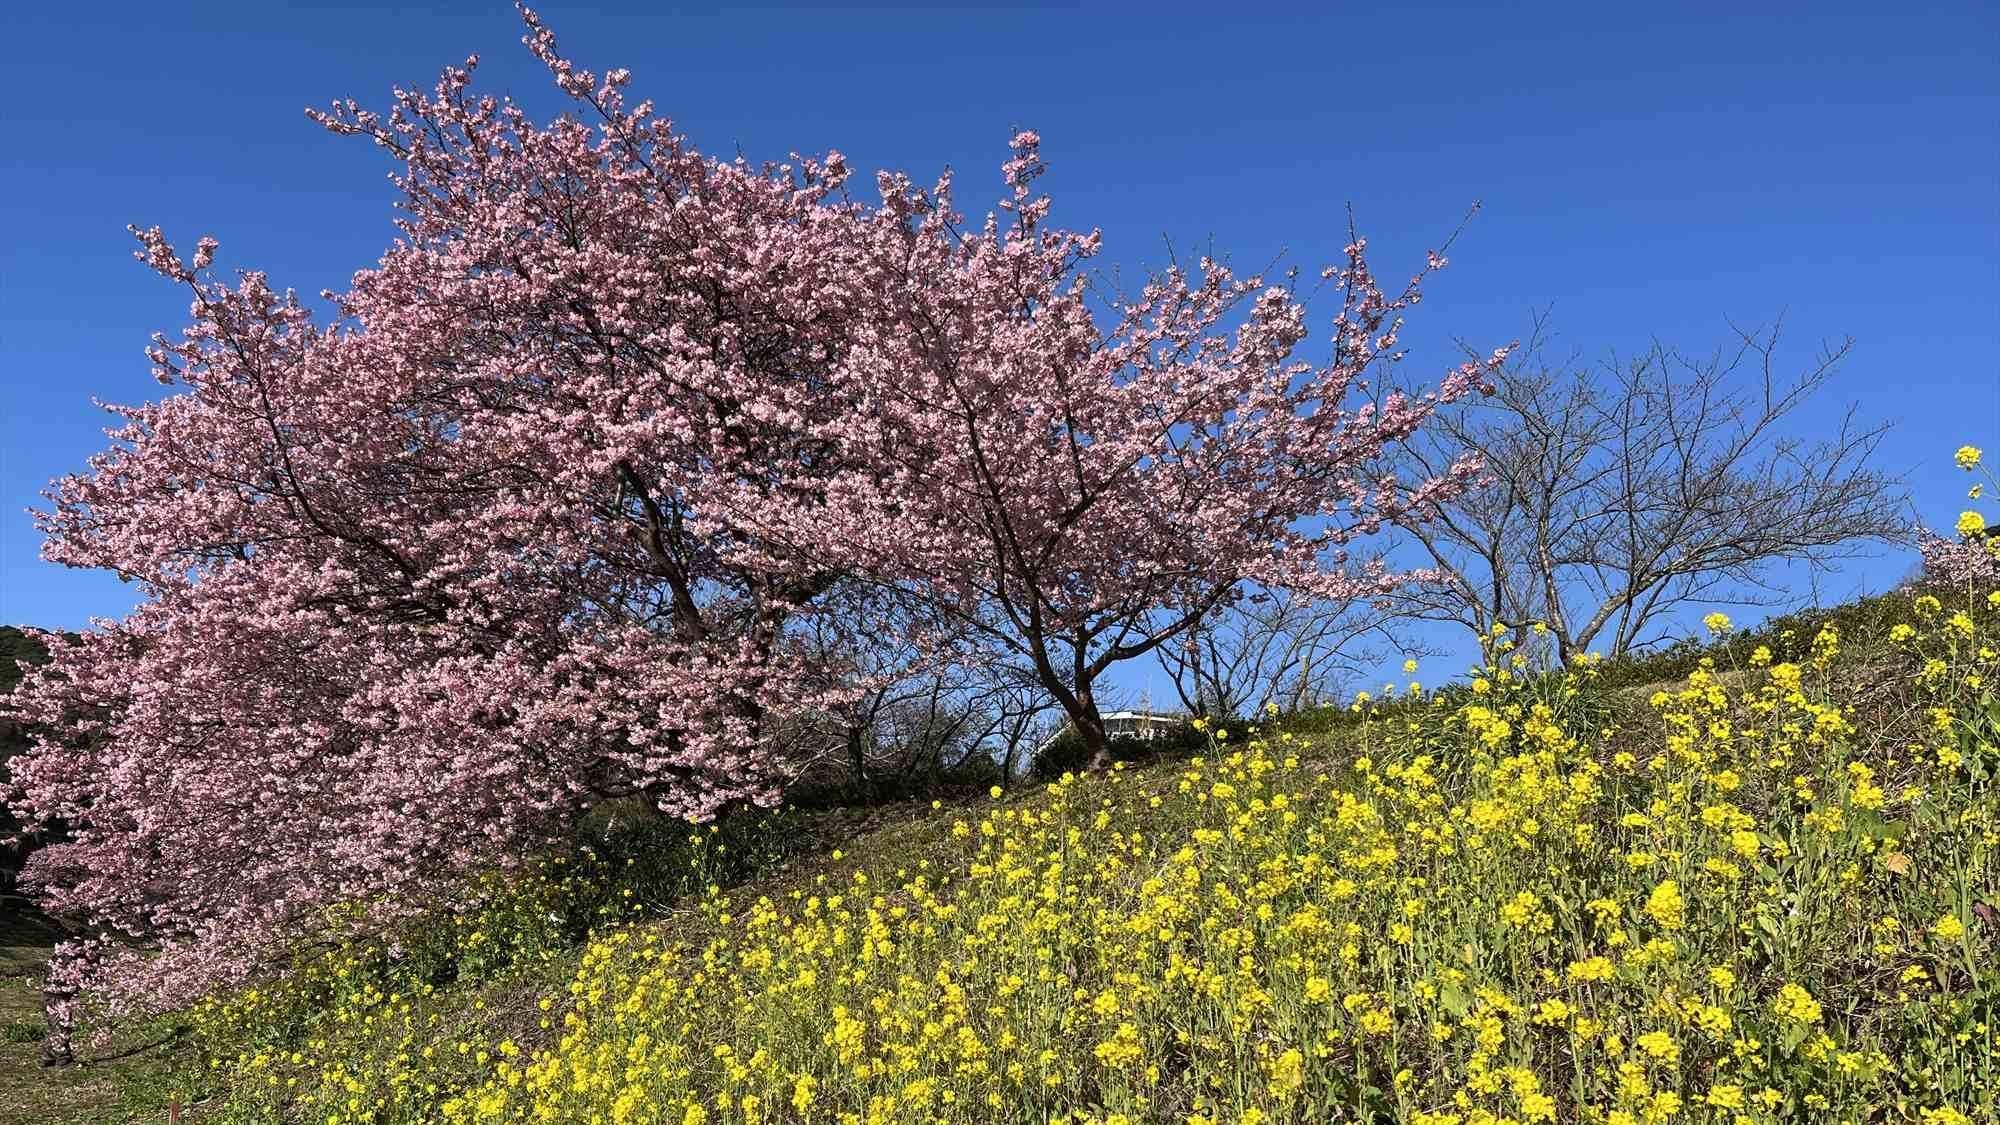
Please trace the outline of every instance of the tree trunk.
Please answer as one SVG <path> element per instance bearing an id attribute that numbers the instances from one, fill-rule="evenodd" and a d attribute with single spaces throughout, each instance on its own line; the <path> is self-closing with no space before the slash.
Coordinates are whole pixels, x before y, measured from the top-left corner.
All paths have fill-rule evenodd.
<path id="1" fill-rule="evenodd" d="M 1092 771 L 1109 769 L 1112 764 L 1106 729 L 1092 692 L 1087 686 L 1076 692 L 1077 706 L 1072 710 L 1071 719 L 1089 752 L 1089 767 Z"/>
<path id="2" fill-rule="evenodd" d="M 866 767 L 866 758 L 864 737 L 866 729 L 857 723 L 848 727 L 846 741 L 853 782 L 860 791 L 866 794 L 869 790 L 870 780 Z"/>
<path id="3" fill-rule="evenodd" d="M 44 985 L 43 996 L 46 1029 L 41 1050 L 41 1065 L 45 1067 L 61 1067 L 75 1064 L 73 1041 L 75 1018 L 76 992 L 73 987 L 50 983 Z"/>

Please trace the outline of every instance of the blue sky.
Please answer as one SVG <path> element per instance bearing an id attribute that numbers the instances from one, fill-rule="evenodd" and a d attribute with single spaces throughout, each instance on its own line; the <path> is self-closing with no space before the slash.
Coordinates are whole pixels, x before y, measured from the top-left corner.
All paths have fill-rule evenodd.
<path id="1" fill-rule="evenodd" d="M 962 203 L 996 197 L 1007 137 L 1023 126 L 1041 132 L 1059 219 L 1106 232 L 1105 266 L 1155 266 L 1166 246 L 1215 247 L 1246 269 L 1282 253 L 1313 268 L 1337 253 L 1351 201 L 1386 277 L 1412 268 L 1476 200 L 1485 204 L 1414 323 L 1413 342 L 1438 352 L 1449 335 L 1498 344 L 1523 332 L 1532 309 L 1552 304 L 1565 339 L 1593 354 L 1659 338 L 1699 350 L 1722 342 L 1729 318 L 1758 324 L 1784 312 L 1801 362 L 1822 336 L 1855 335 L 1856 353 L 1809 428 L 1847 403 L 1899 424 L 1883 451 L 1889 467 L 1908 472 L 1927 520 L 1948 527 L 1963 487 L 1948 454 L 1965 440 L 2000 447 L 2000 15 L 1992 4 L 1466 5 L 1144 5 L 1066 9 L 914 7 L 690 10 L 636 3 L 628 9 L 554 1 L 541 6 L 571 56 L 597 70 L 619 65 L 706 149 L 761 158 L 839 148 L 860 168 L 959 169 Z M 440 66 L 481 52 L 483 83 L 551 113 L 560 101 L 522 47 L 511 7 L 497 2 L 443 6 L 122 3 L 8 6 L 0 267 L 0 621 L 69 626 L 129 608 L 133 593 L 112 579 L 43 565 L 26 510 L 49 478 L 78 468 L 104 441 L 91 397 L 128 402 L 156 393 L 141 352 L 150 332 L 182 325 L 186 298 L 130 260 L 126 223 L 159 224 L 183 247 L 205 232 L 222 240 L 221 265 L 258 267 L 305 293 L 339 286 L 391 238 L 388 167 L 368 144 L 321 133 L 300 111 L 344 95 L 382 106 L 393 83 L 429 83 Z M 1846 569 L 1832 593 L 1885 585 L 1909 569 L 1910 557 L 1889 555 Z"/>

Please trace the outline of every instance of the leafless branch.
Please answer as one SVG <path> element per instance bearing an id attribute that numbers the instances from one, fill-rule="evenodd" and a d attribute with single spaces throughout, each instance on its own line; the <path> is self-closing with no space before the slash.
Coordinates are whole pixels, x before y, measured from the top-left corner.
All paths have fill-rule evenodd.
<path id="1" fill-rule="evenodd" d="M 1489 483 L 1406 531 L 1439 579 L 1402 597 L 1404 610 L 1483 634 L 1497 624 L 1546 623 L 1554 640 L 1549 655 L 1567 661 L 1590 650 L 1614 656 L 1656 642 L 1677 609 L 1690 604 L 1778 604 L 1793 600 L 1771 580 L 1778 563 L 1804 563 L 1810 573 L 1908 532 L 1908 507 L 1901 481 L 1871 467 L 1888 424 L 1861 420 L 1852 408 L 1812 439 L 1799 436 L 1801 408 L 1830 387 L 1852 341 L 1831 342 L 1791 375 L 1776 361 L 1781 328 L 1738 328 L 1725 348 L 1695 357 L 1657 341 L 1636 356 L 1587 365 L 1575 355 L 1557 356 L 1545 312 L 1525 345 L 1485 400 L 1442 413 L 1394 454 L 1417 468 L 1440 466 L 1467 449 L 1484 458 Z"/>

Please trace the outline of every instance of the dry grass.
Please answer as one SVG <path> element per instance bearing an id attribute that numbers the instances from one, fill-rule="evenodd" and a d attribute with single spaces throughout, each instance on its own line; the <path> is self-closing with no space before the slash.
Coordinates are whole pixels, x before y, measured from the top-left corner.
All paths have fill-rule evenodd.
<path id="1" fill-rule="evenodd" d="M 40 1060 L 43 1030 L 40 985 L 53 934 L 35 918 L 9 905 L 0 909 L 0 1125 L 104 1125 L 163 1122 L 166 1076 L 178 1044 L 161 1041 L 165 1028 L 134 1027 L 100 1050 L 84 1050 L 82 1066 L 44 1068 Z"/>

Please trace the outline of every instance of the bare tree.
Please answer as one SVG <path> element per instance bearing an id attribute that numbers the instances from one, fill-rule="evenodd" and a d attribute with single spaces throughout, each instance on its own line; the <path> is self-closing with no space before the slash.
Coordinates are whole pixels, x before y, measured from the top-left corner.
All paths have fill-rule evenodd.
<path id="1" fill-rule="evenodd" d="M 1661 641 L 1676 609 L 1692 603 L 1770 605 L 1791 600 L 1772 578 L 1780 563 L 1801 563 L 1812 573 L 1907 531 L 1908 501 L 1900 481 L 1871 467 L 1887 424 L 1858 421 L 1853 407 L 1810 440 L 1797 436 L 1800 408 L 1829 386 L 1852 341 L 1829 343 L 1795 375 L 1780 375 L 1776 354 L 1780 329 L 1733 329 L 1735 339 L 1709 356 L 1694 357 L 1657 342 L 1636 357 L 1586 366 L 1574 355 L 1551 362 L 1547 315 L 1539 314 L 1529 343 L 1494 380 L 1494 394 L 1442 415 L 1393 454 L 1407 468 L 1442 467 L 1468 449 L 1484 459 L 1491 482 L 1405 529 L 1437 571 L 1437 581 L 1403 596 L 1406 610 L 1485 634 L 1496 625 L 1547 624 L 1549 657 L 1567 663 L 1589 650 L 1615 656 Z"/>
<path id="2" fill-rule="evenodd" d="M 996 668 L 992 688 L 985 700 L 991 719 L 986 738 L 991 756 L 998 765 L 1004 784 L 1011 784 L 1015 777 L 1027 767 L 1024 758 L 1053 733 L 1059 723 L 1057 703 L 1041 685 L 1032 670 L 1005 666 Z"/>
<path id="3" fill-rule="evenodd" d="M 863 792 L 891 779 L 946 772 L 985 756 L 1010 775 L 1056 703 L 1041 686 L 1035 671 L 980 643 L 983 635 L 888 587 L 858 585 L 841 591 L 830 612 L 815 614 L 801 640 L 831 679 L 820 708 L 790 740 L 804 750 L 793 755 L 796 776 L 825 777 L 838 770 Z"/>
<path id="4" fill-rule="evenodd" d="M 874 734 L 877 751 L 897 776 L 912 777 L 926 774 L 934 777 L 984 751 L 985 740 L 995 721 L 985 704 L 986 685 L 970 677 L 966 669 L 946 666 L 913 679 L 899 701 L 883 710 Z"/>
<path id="5" fill-rule="evenodd" d="M 889 731 L 908 732 L 914 712 L 937 711 L 942 700 L 964 691 L 965 633 L 954 625 L 928 614 L 892 589 L 857 583 L 841 589 L 826 611 L 812 615 L 798 640 L 828 680 L 820 708 L 791 732 L 789 757 L 794 777 L 823 776 L 831 769 L 843 769 L 853 784 L 866 790 L 879 772 L 899 773 L 905 756 Z"/>
<path id="6" fill-rule="evenodd" d="M 1196 714 L 1235 718 L 1273 706 L 1292 711 L 1330 698 L 1347 677 L 1378 661 L 1381 647 L 1361 648 L 1369 639 L 1399 648 L 1387 627 L 1391 619 L 1390 606 L 1319 599 L 1282 590 L 1266 590 L 1210 612 L 1177 643 L 1160 648 L 1159 658 L 1185 708 Z"/>

